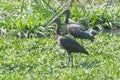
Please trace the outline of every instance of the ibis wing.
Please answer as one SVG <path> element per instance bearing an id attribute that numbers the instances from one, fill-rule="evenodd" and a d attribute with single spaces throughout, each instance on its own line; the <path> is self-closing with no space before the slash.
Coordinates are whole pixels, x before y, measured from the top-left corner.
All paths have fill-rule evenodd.
<path id="1" fill-rule="evenodd" d="M 82 52 L 86 51 L 83 46 L 82 46 L 74 40 L 70 39 L 72 38 L 64 37 L 66 38 L 61 38 L 60 41 L 61 46 L 68 51 L 73 52 Z"/>
<path id="2" fill-rule="evenodd" d="M 68 26 L 79 29 L 79 30 L 86 31 L 85 27 L 81 25 L 77 24 L 69 24 Z"/>

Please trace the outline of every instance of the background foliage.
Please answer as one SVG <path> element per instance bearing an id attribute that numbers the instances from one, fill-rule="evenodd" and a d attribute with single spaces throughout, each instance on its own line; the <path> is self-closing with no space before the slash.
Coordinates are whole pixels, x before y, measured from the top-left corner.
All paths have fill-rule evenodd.
<path id="1" fill-rule="evenodd" d="M 6 35 L 13 36 L 22 37 L 26 36 L 27 37 L 35 36 L 36 37 L 43 37 L 48 36 L 52 33 L 48 33 L 55 31 L 51 28 L 46 30 L 46 28 L 45 26 L 53 20 L 54 20 L 54 18 L 60 14 L 62 13 L 59 13 L 63 11 L 66 9 L 70 8 L 71 12 L 71 14 L 70 18 L 75 21 L 81 24 L 82 24 L 88 28 L 90 28 L 99 27 L 100 29 L 104 27 L 108 27 L 112 28 L 114 26 L 119 26 L 120 20 L 120 6 L 119 8 L 120 2 L 116 0 L 115 1 L 109 0 L 99 1 L 101 0 L 84 0 L 82 1 L 78 0 L 74 0 L 71 7 L 69 7 L 70 3 L 71 0 L 55 0 L 20 0 L 16 1 L 10 0 L 1 0 L 0 11 L 1 9 L 0 17 L 0 21 L 1 33 L 6 33 Z"/>
<path id="2" fill-rule="evenodd" d="M 120 42 L 119 44 L 120 38 L 119 32 L 120 22 L 120 1 L 118 0 L 74 0 L 74 1 L 71 6 L 71 0 L 0 0 L 0 80 L 31 80 L 29 79 L 44 80 L 48 79 L 51 80 L 57 79 L 64 80 L 118 80 L 120 79 Z M 66 29 L 64 25 L 64 16 L 66 15 L 62 15 L 61 14 L 64 10 L 69 8 L 71 12 L 70 19 L 78 23 L 83 25 L 87 28 L 94 28 L 99 27 L 101 31 L 98 35 L 95 36 L 95 40 L 93 44 L 89 41 L 84 39 L 83 44 L 85 48 L 86 48 L 90 55 L 91 56 L 86 56 L 83 54 L 78 53 L 73 54 L 74 60 L 74 67 L 72 68 L 66 66 L 67 55 L 66 51 L 59 47 L 56 40 L 54 38 L 54 34 L 55 26 L 45 27 L 49 24 L 58 16 L 61 15 L 62 26 L 62 31 L 66 31 Z M 111 30 L 115 27 L 117 27 L 118 31 L 116 35 L 115 33 Z M 107 29 L 109 33 L 103 33 L 106 32 L 106 28 Z M 79 39 L 78 42 L 80 42 Z"/>

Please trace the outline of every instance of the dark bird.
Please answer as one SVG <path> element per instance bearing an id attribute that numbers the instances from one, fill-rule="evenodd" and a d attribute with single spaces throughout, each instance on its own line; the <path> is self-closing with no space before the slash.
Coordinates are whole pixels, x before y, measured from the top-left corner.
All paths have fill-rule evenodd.
<path id="1" fill-rule="evenodd" d="M 68 66 L 70 61 L 73 67 L 73 58 L 71 54 L 71 52 L 81 52 L 87 55 L 90 55 L 88 53 L 83 46 L 82 47 L 79 43 L 72 39 L 68 37 L 61 35 L 59 28 L 60 30 L 60 23 L 61 23 L 59 18 L 56 18 L 53 22 L 54 24 L 55 22 L 57 26 L 56 29 L 55 35 L 57 40 L 61 47 L 65 49 L 68 53 L 68 58 L 69 56 L 68 61 Z"/>
<path id="2" fill-rule="evenodd" d="M 82 40 L 83 39 L 88 39 L 92 41 L 93 43 L 94 39 L 94 37 L 91 33 L 90 35 L 90 32 L 85 29 L 85 28 L 78 24 L 74 23 L 69 23 L 70 10 L 66 10 L 62 13 L 66 15 L 65 19 L 65 23 L 67 27 L 68 32 L 73 36 L 74 36 L 75 40 L 77 38 L 81 38 L 81 42 Z"/>

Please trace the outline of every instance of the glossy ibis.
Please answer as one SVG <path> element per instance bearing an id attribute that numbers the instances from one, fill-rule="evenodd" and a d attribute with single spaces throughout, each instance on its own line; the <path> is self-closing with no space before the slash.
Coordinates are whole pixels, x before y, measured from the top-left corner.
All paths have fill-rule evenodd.
<path id="1" fill-rule="evenodd" d="M 68 10 L 66 10 L 62 13 L 66 15 L 65 19 L 65 23 L 67 27 L 68 32 L 73 36 L 74 36 L 75 40 L 77 38 L 81 38 L 81 42 L 82 40 L 83 39 L 88 39 L 92 41 L 93 43 L 94 39 L 94 37 L 91 33 L 90 35 L 90 32 L 85 29 L 85 28 L 78 24 L 74 23 L 69 23 L 70 10 L 66 9 Z"/>
<path id="2" fill-rule="evenodd" d="M 57 26 L 56 29 L 55 35 L 57 40 L 61 47 L 65 49 L 68 53 L 68 58 L 69 56 L 68 61 L 68 66 L 71 61 L 71 65 L 73 66 L 73 58 L 71 54 L 73 52 L 81 52 L 87 55 L 90 55 L 88 53 L 83 46 L 82 47 L 79 43 L 72 39 L 68 37 L 61 35 L 59 28 L 60 30 L 60 23 L 61 23 L 59 18 L 57 18 L 52 22 L 57 24 L 55 25 Z"/>

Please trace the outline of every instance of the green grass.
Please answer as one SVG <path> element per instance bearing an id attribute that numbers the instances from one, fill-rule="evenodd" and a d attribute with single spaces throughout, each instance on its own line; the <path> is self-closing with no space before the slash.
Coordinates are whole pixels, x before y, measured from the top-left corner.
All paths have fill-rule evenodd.
<path id="1" fill-rule="evenodd" d="M 61 14 L 61 12 L 65 9 L 67 9 L 67 6 L 63 8 L 63 7 L 67 2 L 69 0 L 61 0 L 57 1 L 53 0 L 19 0 L 15 1 L 11 0 L 1 0 L 0 3 L 0 59 L 0 80 L 58 80 L 56 79 L 65 80 L 119 80 L 120 78 L 120 38 L 119 34 L 115 35 L 107 35 L 106 33 L 102 33 L 98 34 L 95 38 L 96 38 L 93 44 L 89 41 L 88 40 L 84 40 L 84 47 L 86 48 L 90 55 L 88 56 L 85 55 L 80 53 L 75 53 L 73 54 L 74 60 L 74 67 L 72 68 L 66 66 L 66 62 L 68 58 L 67 52 L 60 47 L 57 43 L 57 41 L 53 38 L 54 34 L 55 26 L 51 28 L 47 28 L 44 26 L 53 21 L 55 17 Z M 92 1 L 85 0 L 81 0 L 81 4 L 80 5 L 77 1 L 79 0 L 74 0 L 73 7 L 69 8 L 71 12 L 70 18 L 75 21 L 80 23 L 87 27 L 100 27 L 102 28 L 107 26 L 109 27 L 120 26 L 120 6 L 119 8 L 120 2 L 118 1 L 114 1 L 106 8 L 105 4 L 107 4 L 107 0 L 96 0 L 93 2 L 97 5 L 95 6 Z M 63 25 L 64 25 L 63 18 L 64 14 L 61 17 L 62 25 Z M 43 36 L 47 38 L 36 38 L 39 37 L 43 37 Z M 67 29 L 63 26 L 61 27 Z M 80 42 L 80 40 L 77 41 Z M 17 38 L 20 37 L 22 38 Z"/>
<path id="2" fill-rule="evenodd" d="M 120 36 L 118 35 L 114 35 L 110 36 L 106 34 L 101 33 L 97 35 L 94 43 L 93 44 L 89 41 L 88 40 L 84 40 L 84 44 L 85 48 L 89 51 L 90 56 L 87 56 L 83 54 L 79 53 L 73 53 L 74 59 L 74 67 L 72 68 L 66 66 L 67 56 L 67 55 L 66 51 L 59 47 L 59 46 L 54 38 L 53 39 L 43 38 L 29 38 L 31 39 L 23 38 L 25 39 L 19 38 L 14 38 L 9 37 L 5 38 L 0 38 L 0 79 L 3 80 L 28 80 L 32 79 L 37 80 L 46 80 L 46 79 L 50 80 L 54 80 L 58 79 L 63 80 L 89 80 L 116 80 L 120 79 L 120 73 L 119 75 L 120 69 L 120 45 L 119 40 L 120 42 Z"/>

